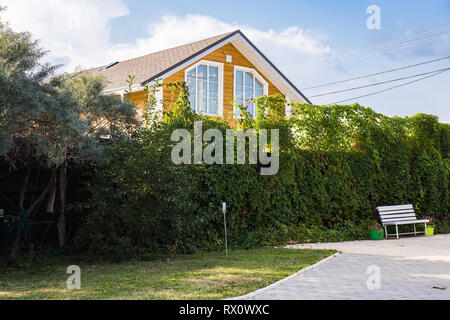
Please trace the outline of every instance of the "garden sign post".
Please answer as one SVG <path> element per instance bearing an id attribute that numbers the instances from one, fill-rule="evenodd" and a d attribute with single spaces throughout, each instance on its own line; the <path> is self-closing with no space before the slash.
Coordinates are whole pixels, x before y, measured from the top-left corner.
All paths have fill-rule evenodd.
<path id="1" fill-rule="evenodd" d="M 223 209 L 222 207 L 224 218 L 224 222 L 225 238 L 226 255 L 228 258 L 228 253 L 227 240 L 227 236 L 226 219 L 226 204 L 227 203 L 223 202 Z"/>

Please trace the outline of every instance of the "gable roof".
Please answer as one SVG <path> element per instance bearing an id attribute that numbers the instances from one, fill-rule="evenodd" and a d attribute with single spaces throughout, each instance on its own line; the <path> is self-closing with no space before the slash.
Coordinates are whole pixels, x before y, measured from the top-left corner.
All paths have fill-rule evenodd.
<path id="1" fill-rule="evenodd" d="M 230 42 L 234 44 L 238 47 L 243 44 L 245 48 L 251 50 L 246 53 L 254 58 L 259 58 L 266 66 L 267 72 L 272 73 L 280 78 L 285 86 L 289 87 L 290 91 L 302 99 L 290 99 L 294 102 L 303 100 L 308 103 L 310 102 L 281 72 L 241 31 L 237 30 L 232 32 L 227 33 L 195 42 L 132 59 L 89 70 L 91 72 L 105 76 L 108 82 L 105 92 L 112 91 L 121 90 L 129 86 L 126 82 L 129 75 L 135 75 L 135 83 L 142 85 L 160 78 L 164 78 L 173 73 L 189 65 L 203 56 Z M 272 77 L 265 75 L 271 80 Z"/>

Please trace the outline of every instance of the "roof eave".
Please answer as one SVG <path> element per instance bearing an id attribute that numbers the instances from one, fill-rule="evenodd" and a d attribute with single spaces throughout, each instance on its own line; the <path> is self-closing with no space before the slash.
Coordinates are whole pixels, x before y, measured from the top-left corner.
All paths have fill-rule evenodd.
<path id="1" fill-rule="evenodd" d="M 188 62 L 194 59 L 205 52 L 227 40 L 239 33 L 242 34 L 240 30 L 236 30 L 223 38 L 202 49 L 190 56 L 184 59 L 170 67 L 161 72 L 142 82 L 141 85 L 144 85 L 160 78 L 171 71 Z"/>
<path id="2" fill-rule="evenodd" d="M 239 30 L 237 30 L 238 32 L 244 39 L 261 57 L 279 74 L 295 92 L 301 96 L 308 104 L 312 104 L 308 98 L 287 78 L 261 51 Z"/>
<path id="3" fill-rule="evenodd" d="M 239 30 L 236 30 L 223 38 L 206 47 L 201 50 L 177 63 L 163 71 L 142 82 L 141 85 L 143 85 L 161 78 L 164 78 L 167 74 L 183 65 L 188 63 L 204 53 L 208 51 L 226 41 L 234 37 L 239 36 L 276 72 L 288 85 L 291 89 L 307 103 L 312 104 L 310 100 L 283 74 L 250 40 Z"/>

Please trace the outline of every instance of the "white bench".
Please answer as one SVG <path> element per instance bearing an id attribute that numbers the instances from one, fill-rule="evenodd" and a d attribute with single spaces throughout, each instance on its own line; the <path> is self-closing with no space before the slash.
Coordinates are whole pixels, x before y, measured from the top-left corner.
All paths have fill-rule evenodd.
<path id="1" fill-rule="evenodd" d="M 423 233 L 427 236 L 427 223 L 430 221 L 426 219 L 422 220 L 417 220 L 412 204 L 407 205 L 387 206 L 376 207 L 380 216 L 382 224 L 385 230 L 385 235 L 387 239 L 389 235 L 390 236 L 396 236 L 398 240 L 400 234 L 401 235 L 412 234 L 416 235 L 419 233 Z M 409 224 L 414 224 L 414 232 L 404 233 L 399 234 L 398 229 L 398 225 L 406 225 Z M 387 226 L 392 226 L 390 225 L 395 225 L 396 230 L 396 234 L 388 234 L 387 230 Z M 416 232 L 416 224 L 422 224 L 422 222 L 425 226 L 425 232 Z"/>

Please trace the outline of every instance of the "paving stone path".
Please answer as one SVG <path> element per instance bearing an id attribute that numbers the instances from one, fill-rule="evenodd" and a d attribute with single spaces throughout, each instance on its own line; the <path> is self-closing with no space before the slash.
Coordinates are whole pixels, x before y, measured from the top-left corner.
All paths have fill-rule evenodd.
<path id="1" fill-rule="evenodd" d="M 291 300 L 352 299 L 363 300 L 372 299 L 405 300 L 414 299 L 425 300 L 450 299 L 450 234 L 426 237 L 402 238 L 398 240 L 368 241 L 362 241 L 316 244 L 303 244 L 286 246 L 293 249 L 338 249 L 341 253 L 271 286 L 237 299 L 265 300 Z M 374 289 L 377 281 L 367 284 L 369 277 L 373 279 L 375 275 L 374 271 L 378 266 L 380 274 L 380 289 Z M 372 266 L 376 268 L 371 270 L 366 270 Z"/>

